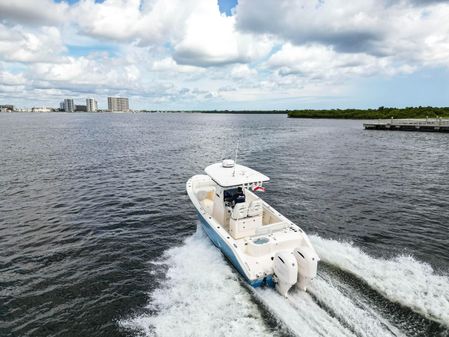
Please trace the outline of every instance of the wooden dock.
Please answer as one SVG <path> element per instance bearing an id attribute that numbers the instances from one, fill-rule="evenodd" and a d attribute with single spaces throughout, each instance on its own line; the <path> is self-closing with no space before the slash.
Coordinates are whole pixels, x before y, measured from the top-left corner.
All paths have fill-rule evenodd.
<path id="1" fill-rule="evenodd" d="M 378 120 L 362 124 L 366 130 L 378 130 L 401 131 L 411 131 L 434 132 L 449 132 L 449 119 L 437 118 L 415 119 L 392 119 L 386 120 Z"/>

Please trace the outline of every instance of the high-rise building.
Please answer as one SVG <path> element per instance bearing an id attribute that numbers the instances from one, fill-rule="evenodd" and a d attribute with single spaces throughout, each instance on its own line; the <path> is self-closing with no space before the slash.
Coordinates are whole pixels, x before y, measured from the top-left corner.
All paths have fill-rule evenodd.
<path id="1" fill-rule="evenodd" d="M 73 112 L 75 111 L 75 107 L 73 99 L 64 99 L 64 111 L 67 112 Z"/>
<path id="2" fill-rule="evenodd" d="M 129 102 L 128 98 L 116 97 L 108 97 L 108 110 L 111 111 L 120 111 L 124 112 L 129 111 Z"/>
<path id="3" fill-rule="evenodd" d="M 87 98 L 86 101 L 87 112 L 96 112 L 98 109 L 97 101 L 92 98 Z"/>

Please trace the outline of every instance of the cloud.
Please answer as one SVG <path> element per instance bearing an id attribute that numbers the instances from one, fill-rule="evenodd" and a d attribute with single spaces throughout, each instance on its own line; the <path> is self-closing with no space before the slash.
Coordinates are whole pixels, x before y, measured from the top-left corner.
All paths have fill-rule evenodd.
<path id="1" fill-rule="evenodd" d="M 344 78 L 376 75 L 382 73 L 389 75 L 394 75 L 403 72 L 410 72 L 413 68 L 397 66 L 391 58 L 380 58 L 364 53 L 340 53 L 335 51 L 333 47 L 316 44 L 310 44 L 301 46 L 297 46 L 287 43 L 267 61 L 267 65 L 272 68 L 277 70 L 279 75 L 283 76 L 294 75 L 315 80 L 343 79 Z"/>
<path id="2" fill-rule="evenodd" d="M 72 21 L 80 30 L 84 34 L 98 38 L 126 42 L 138 41 L 140 45 L 144 46 L 161 43 L 162 44 L 173 39 L 178 35 L 185 31 L 186 22 L 189 16 L 195 11 L 195 7 L 203 1 L 197 0 L 173 0 L 169 2 L 161 0 L 146 1 L 136 0 L 106 0 L 102 2 L 95 2 L 95 0 L 83 0 L 73 6 L 70 12 Z"/>
<path id="3" fill-rule="evenodd" d="M 410 0 L 409 3 L 415 5 L 421 6 L 425 6 L 431 4 L 440 3 L 444 3 L 448 1 L 446 0 Z M 397 0 L 395 1 L 399 2 L 402 0 Z"/>
<path id="4" fill-rule="evenodd" d="M 271 34 L 297 45 L 315 43 L 333 47 L 336 52 L 349 53 L 364 53 L 379 57 L 392 56 L 398 53 L 405 52 L 412 56 L 417 53 L 420 46 L 424 46 L 428 37 L 435 35 L 448 36 L 448 25 L 449 3 L 441 1 L 389 1 L 363 0 L 352 2 L 343 0 L 327 1 L 307 1 L 285 0 L 281 1 L 271 0 L 259 0 L 257 11 L 249 0 L 240 0 L 237 9 L 237 25 L 238 29 L 256 34 L 261 33 Z M 418 2 L 423 6 L 415 6 Z"/>
<path id="5" fill-rule="evenodd" d="M 178 63 L 205 67 L 212 66 L 218 66 L 233 63 L 242 63 L 249 62 L 268 53 L 271 49 L 271 43 L 267 38 L 261 37 L 256 37 L 251 34 L 241 33 L 235 29 L 235 18 L 226 16 L 220 13 L 219 9 L 216 3 L 209 1 L 196 1 L 194 9 L 185 20 L 185 31 L 173 37 L 172 42 L 174 49 L 173 57 Z"/>
<path id="6" fill-rule="evenodd" d="M 60 31 L 54 27 L 43 27 L 34 31 L 26 29 L 20 26 L 8 27 L 0 23 L 0 59 L 5 61 L 20 62 L 57 62 L 58 56 L 66 50 L 62 40 Z"/>
<path id="7" fill-rule="evenodd" d="M 152 69 L 155 71 L 163 71 L 179 73 L 195 73 L 202 72 L 205 70 L 202 68 L 193 66 L 185 65 L 180 65 L 175 62 L 172 57 L 167 57 L 159 60 L 155 60 L 153 63 Z"/>
<path id="8" fill-rule="evenodd" d="M 138 29 L 139 21 L 143 18 L 140 9 L 140 0 L 107 0 L 98 4 L 93 0 L 84 0 L 73 6 L 70 15 L 72 20 L 81 30 L 85 34 L 91 36 L 107 39 L 122 41 L 126 41 L 138 37 L 139 33 Z"/>
<path id="9" fill-rule="evenodd" d="M 114 88 L 127 87 L 136 88 L 139 82 L 141 74 L 139 68 L 135 65 L 127 63 L 124 59 L 111 58 L 106 55 L 99 56 L 95 55 L 90 57 L 64 57 L 57 63 L 38 63 L 33 65 L 30 69 L 30 73 L 34 79 L 51 82 L 55 85 L 59 86 L 65 83 L 69 83 L 79 86 L 88 85 L 93 86 Z"/>
<path id="10" fill-rule="evenodd" d="M 27 25 L 54 25 L 63 22 L 67 16 L 68 5 L 64 3 L 55 3 L 50 0 L 2 0 L 0 3 L 0 20 L 6 20 L 15 23 L 19 23 Z"/>
<path id="11" fill-rule="evenodd" d="M 231 71 L 231 77 L 235 78 L 236 79 L 244 79 L 257 76 L 257 72 L 255 69 L 251 68 L 246 64 L 240 64 L 234 66 Z"/>
<path id="12" fill-rule="evenodd" d="M 74 6 L 72 13 L 73 21 L 84 34 L 98 38 L 114 40 L 122 42 L 136 42 L 139 46 L 170 45 L 173 49 L 172 57 L 178 64 L 205 67 L 241 62 L 247 62 L 269 52 L 271 48 L 271 42 L 265 37 L 255 37 L 251 34 L 238 32 L 235 28 L 235 18 L 226 16 L 220 13 L 218 3 L 210 1 L 198 0 L 173 0 L 169 2 L 162 0 L 148 1 L 143 3 L 139 0 L 108 0 L 101 3 L 96 3 L 92 0 L 84 0 Z"/>
<path id="13" fill-rule="evenodd" d="M 449 4 L 444 1 L 392 0 L 329 1 L 295 0 L 258 0 L 255 7 L 254 1 L 240 0 L 230 17 L 220 13 L 217 1 L 203 0 L 107 0 L 100 2 L 93 0 L 80 0 L 72 4 L 47 0 L 2 0 L 0 4 L 0 78 L 1 91 L 52 100 L 59 96 L 97 94 L 101 95 L 122 93 L 134 96 L 137 101 L 171 105 L 199 102 L 224 102 L 278 99 L 286 100 L 290 97 L 318 96 L 326 94 L 343 95 L 360 79 L 372 77 L 390 78 L 434 68 L 449 69 Z"/>
<path id="14" fill-rule="evenodd" d="M 26 79 L 23 73 L 15 73 L 15 74 L 11 72 L 5 71 L 0 70 L 0 85 L 13 87 L 16 86 L 21 86 L 25 84 L 26 84 Z"/>
<path id="15" fill-rule="evenodd" d="M 386 33 L 383 23 L 382 17 L 385 13 L 382 1 L 368 0 L 362 0 L 355 2 L 340 0 L 329 1 L 263 0 L 258 1 L 257 11 L 255 10 L 252 1 L 246 0 L 240 0 L 237 9 L 237 27 L 242 30 L 257 33 L 268 33 L 288 40 L 296 44 L 301 44 L 311 42 L 333 45 L 337 50 L 346 51 L 357 51 L 371 49 L 381 40 Z"/>
<path id="16" fill-rule="evenodd" d="M 442 3 L 426 7 L 425 9 L 409 8 L 402 9 L 396 8 L 396 18 L 392 23 L 392 33 L 385 39 L 383 47 L 384 53 L 395 56 L 397 58 L 409 63 L 413 63 L 418 66 L 440 66 L 449 67 L 449 22 L 447 19 L 449 16 L 449 4 L 442 4 Z"/>
<path id="17" fill-rule="evenodd" d="M 246 61 L 246 55 L 240 52 L 238 38 L 235 32 L 233 22 L 233 18 L 219 15 L 218 8 L 210 8 L 215 10 L 210 11 L 208 6 L 204 6 L 204 12 L 194 13 L 188 18 L 186 30 L 180 41 L 176 42 L 174 49 L 175 49 L 174 58 L 179 64 L 185 64 L 203 66 L 209 66 Z"/>

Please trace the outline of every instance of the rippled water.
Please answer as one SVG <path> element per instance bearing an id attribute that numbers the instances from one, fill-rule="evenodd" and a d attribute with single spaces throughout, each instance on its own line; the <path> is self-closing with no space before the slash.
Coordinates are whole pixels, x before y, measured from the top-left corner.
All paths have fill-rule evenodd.
<path id="1" fill-rule="evenodd" d="M 448 236 L 449 212 L 449 138 L 445 134 L 364 131 L 359 121 L 303 120 L 274 115 L 140 114 L 0 114 L 0 336 L 218 336 L 235 335 L 258 336 L 448 336 L 449 318 Z M 322 259 L 319 274 L 308 294 L 296 292 L 287 301 L 271 289 L 250 289 L 243 282 L 198 228 L 194 210 L 185 193 L 185 181 L 211 163 L 233 156 L 238 139 L 239 161 L 272 177 L 265 199 L 308 232 Z"/>

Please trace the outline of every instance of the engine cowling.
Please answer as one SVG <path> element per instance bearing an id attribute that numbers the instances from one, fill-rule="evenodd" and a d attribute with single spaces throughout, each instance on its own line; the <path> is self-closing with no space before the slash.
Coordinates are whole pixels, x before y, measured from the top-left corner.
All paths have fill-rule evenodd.
<path id="1" fill-rule="evenodd" d="M 310 282 L 317 274 L 317 264 L 320 259 L 313 248 L 306 246 L 301 246 L 293 249 L 293 254 L 297 262 L 298 266 L 298 280 L 297 285 L 301 290 L 306 291 L 308 286 Z"/>
<path id="2" fill-rule="evenodd" d="M 290 252 L 277 252 L 274 257 L 274 265 L 273 267 L 275 276 L 276 288 L 280 294 L 286 297 L 289 290 L 297 281 L 298 273 L 298 268 L 297 261 L 294 255 Z"/>

